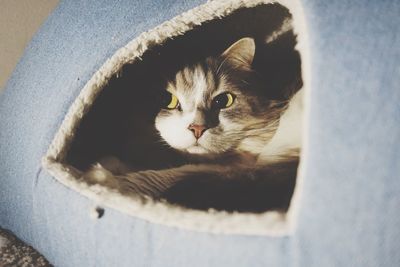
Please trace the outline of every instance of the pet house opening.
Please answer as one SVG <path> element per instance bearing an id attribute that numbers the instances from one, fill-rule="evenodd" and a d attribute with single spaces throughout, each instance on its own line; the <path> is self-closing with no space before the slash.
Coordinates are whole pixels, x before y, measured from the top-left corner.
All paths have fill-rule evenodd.
<path id="1" fill-rule="evenodd" d="M 195 13 L 183 15 L 186 19 L 191 16 L 201 21 L 190 26 L 181 18 L 170 24 L 177 28 L 176 32 L 163 33 L 162 26 L 140 38 L 145 39 L 153 34 L 158 34 L 157 41 L 148 42 L 142 54 L 128 61 L 113 71 L 93 96 L 93 103 L 83 109 L 84 116 L 71 128 L 74 133 L 65 143 L 64 154 L 57 155 L 54 159 L 80 183 L 93 185 L 98 183 L 133 199 L 154 200 L 162 205 L 175 206 L 192 209 L 250 213 L 262 213 L 273 210 L 287 211 L 295 187 L 300 145 L 295 140 L 298 123 L 290 124 L 291 119 L 297 119 L 295 104 L 291 105 L 302 87 L 301 59 L 296 47 L 297 42 L 291 14 L 287 8 L 279 4 L 264 3 L 260 0 L 248 5 L 238 1 L 237 7 L 228 12 L 215 9 L 216 15 L 211 19 L 201 19 L 201 9 Z M 180 23 L 189 28 L 182 31 L 179 27 Z M 209 10 L 202 15 L 210 16 Z"/>

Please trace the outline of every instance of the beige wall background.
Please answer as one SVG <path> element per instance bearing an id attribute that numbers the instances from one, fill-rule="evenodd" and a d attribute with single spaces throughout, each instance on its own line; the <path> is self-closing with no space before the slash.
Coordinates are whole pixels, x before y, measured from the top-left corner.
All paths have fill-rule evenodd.
<path id="1" fill-rule="evenodd" d="M 22 55 L 25 48 L 35 33 L 53 9 L 55 8 L 59 1 L 57 0 L 0 0 L 0 94 L 3 89 L 8 79 L 15 67 L 18 61 Z"/>

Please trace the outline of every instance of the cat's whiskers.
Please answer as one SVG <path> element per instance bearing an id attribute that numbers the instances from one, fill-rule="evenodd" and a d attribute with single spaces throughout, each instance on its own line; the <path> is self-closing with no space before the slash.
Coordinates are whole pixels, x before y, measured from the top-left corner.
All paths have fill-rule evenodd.
<path id="1" fill-rule="evenodd" d="M 221 62 L 218 67 L 216 71 L 216 74 L 219 75 L 220 75 L 220 71 L 225 63 L 226 62 L 227 62 L 228 57 L 225 57 Z"/>

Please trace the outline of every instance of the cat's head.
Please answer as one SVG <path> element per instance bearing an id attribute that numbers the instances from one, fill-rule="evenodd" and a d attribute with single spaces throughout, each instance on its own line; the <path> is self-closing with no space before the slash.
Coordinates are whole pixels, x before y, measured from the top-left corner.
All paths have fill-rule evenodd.
<path id="1" fill-rule="evenodd" d="M 252 38 L 243 38 L 232 45 L 219 56 L 206 58 L 205 60 L 186 67 L 177 72 L 174 78 L 168 81 L 164 97 L 165 101 L 164 107 L 157 115 L 155 125 L 162 138 L 173 148 L 195 154 L 218 154 L 238 150 L 258 153 L 274 134 L 283 108 L 282 105 L 268 99 L 262 92 L 268 89 L 257 82 L 256 75 L 251 68 L 255 53 L 255 44 Z"/>

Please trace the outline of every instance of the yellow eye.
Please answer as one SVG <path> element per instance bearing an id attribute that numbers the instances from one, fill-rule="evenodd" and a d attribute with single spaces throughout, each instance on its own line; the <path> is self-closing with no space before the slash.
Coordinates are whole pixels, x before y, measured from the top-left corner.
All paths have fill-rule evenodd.
<path id="1" fill-rule="evenodd" d="M 225 107 L 228 107 L 232 105 L 234 101 L 234 97 L 231 93 L 227 93 L 226 95 L 228 99 L 227 103 L 226 103 Z"/>
<path id="2" fill-rule="evenodd" d="M 175 95 L 171 94 L 170 95 L 169 105 L 168 103 L 167 107 L 169 109 L 174 109 L 178 107 L 179 103 L 178 99 Z"/>
<path id="3" fill-rule="evenodd" d="M 232 93 L 226 92 L 228 93 L 223 93 L 215 97 L 212 102 L 212 107 L 215 109 L 221 109 L 230 107 L 233 104 L 236 97 Z"/>

